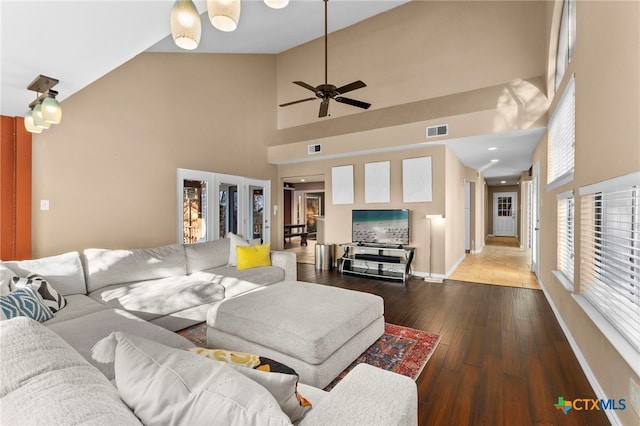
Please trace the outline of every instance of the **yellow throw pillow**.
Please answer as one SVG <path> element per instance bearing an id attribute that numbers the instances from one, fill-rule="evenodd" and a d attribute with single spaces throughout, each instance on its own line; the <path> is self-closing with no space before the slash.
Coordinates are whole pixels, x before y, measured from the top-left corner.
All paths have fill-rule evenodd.
<path id="1" fill-rule="evenodd" d="M 237 269 L 240 270 L 248 269 L 263 266 L 271 266 L 270 249 L 270 243 L 261 245 L 245 246 L 236 246 L 237 258 Z"/>

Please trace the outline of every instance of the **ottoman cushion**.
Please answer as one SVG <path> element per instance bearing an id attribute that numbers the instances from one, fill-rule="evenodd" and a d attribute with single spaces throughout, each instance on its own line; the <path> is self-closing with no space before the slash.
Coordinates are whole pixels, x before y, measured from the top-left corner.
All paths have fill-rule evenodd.
<path id="1" fill-rule="evenodd" d="M 208 326 L 243 339 L 263 345 L 311 364 L 320 364 L 357 334 L 383 315 L 384 310 L 382 298 L 372 294 L 309 283 L 289 281 L 275 284 L 224 301 L 209 310 L 207 320 Z"/>

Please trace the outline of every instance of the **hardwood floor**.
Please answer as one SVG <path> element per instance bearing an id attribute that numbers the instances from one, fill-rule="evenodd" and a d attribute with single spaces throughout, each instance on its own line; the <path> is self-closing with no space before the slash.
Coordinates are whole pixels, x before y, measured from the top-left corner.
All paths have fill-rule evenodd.
<path id="1" fill-rule="evenodd" d="M 376 294 L 384 298 L 386 322 L 442 334 L 442 340 L 417 381 L 419 401 L 419 419 L 421 425 L 519 425 L 608 425 L 609 421 L 603 411 L 586 411 L 570 410 L 566 415 L 555 407 L 559 396 L 569 401 L 580 398 L 597 399 L 577 361 L 542 291 L 533 289 L 497 286 L 448 280 L 441 284 L 428 283 L 416 278 L 409 279 L 406 286 L 399 283 L 340 275 L 335 271 L 316 271 L 313 265 L 298 264 L 298 279 Z"/>

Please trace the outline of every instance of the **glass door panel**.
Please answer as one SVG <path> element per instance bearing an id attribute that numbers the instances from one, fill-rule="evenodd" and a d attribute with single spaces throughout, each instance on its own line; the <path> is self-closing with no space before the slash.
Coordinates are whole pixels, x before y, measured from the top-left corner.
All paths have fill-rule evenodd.
<path id="1" fill-rule="evenodd" d="M 183 184 L 183 243 L 188 244 L 206 241 L 207 203 L 207 186 L 205 181 L 193 180 L 188 180 L 184 179 Z"/>

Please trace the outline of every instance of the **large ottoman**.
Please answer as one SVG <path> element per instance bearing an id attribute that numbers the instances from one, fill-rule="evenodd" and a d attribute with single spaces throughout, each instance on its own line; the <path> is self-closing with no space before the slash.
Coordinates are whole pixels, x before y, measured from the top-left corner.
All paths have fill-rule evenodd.
<path id="1" fill-rule="evenodd" d="M 296 370 L 302 383 L 321 388 L 325 387 L 384 333 L 383 301 L 381 297 L 367 293 L 296 281 L 286 281 L 258 289 L 223 301 L 209 310 L 207 317 L 207 347 L 253 353 L 277 360 Z"/>

